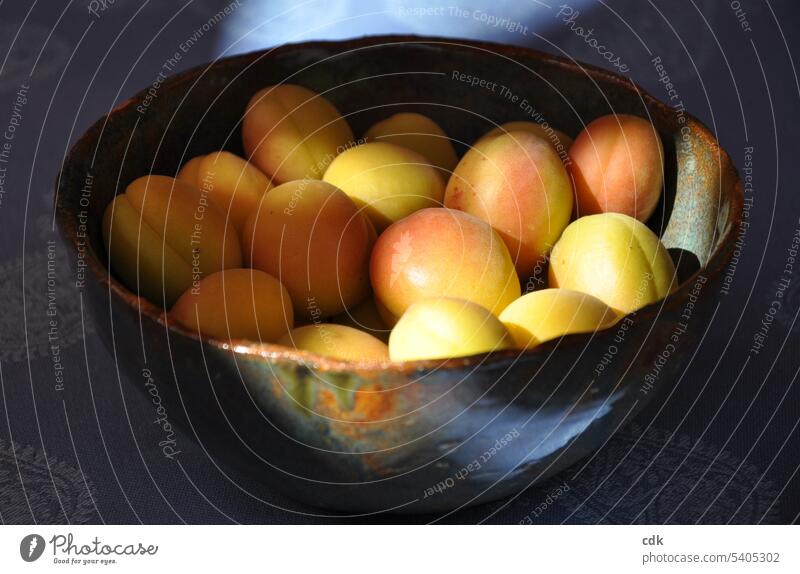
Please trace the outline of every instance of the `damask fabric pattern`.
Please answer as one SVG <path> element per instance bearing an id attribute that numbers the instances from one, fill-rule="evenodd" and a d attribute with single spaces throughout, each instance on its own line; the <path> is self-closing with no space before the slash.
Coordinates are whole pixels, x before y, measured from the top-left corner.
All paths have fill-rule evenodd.
<path id="1" fill-rule="evenodd" d="M 614 48 L 631 68 L 630 76 L 659 98 L 665 94 L 650 61 L 660 54 L 688 109 L 715 130 L 741 170 L 746 167 L 746 149 L 753 148 L 752 203 L 730 292 L 723 296 L 709 336 L 702 343 L 690 371 L 590 458 L 513 498 L 439 516 L 334 517 L 286 498 L 255 480 L 212 461 L 186 430 L 176 430 L 181 453 L 175 460 L 166 460 L 156 446 L 164 435 L 153 421 L 152 403 L 119 373 L 87 314 L 74 280 L 72 256 L 53 228 L 51 190 L 66 149 L 88 125 L 128 95 L 149 84 L 174 46 L 228 2 L 195 0 L 159 36 L 159 29 L 176 13 L 172 3 L 115 3 L 97 16 L 87 15 L 85 3 L 4 3 L 0 8 L 0 53 L 10 55 L 0 71 L 0 132 L 13 115 L 17 125 L 0 193 L 0 449 L 0 520 L 4 523 L 214 523 L 423 522 L 555 524 L 564 523 L 791 523 L 800 513 L 800 432 L 799 342 L 800 278 L 795 270 L 785 285 L 784 268 L 800 224 L 800 198 L 792 191 L 797 149 L 791 129 L 800 119 L 799 93 L 787 47 L 797 56 L 797 41 L 787 32 L 785 45 L 776 23 L 785 31 L 800 27 L 796 4 L 790 1 L 746 5 L 751 33 L 743 32 L 737 16 L 722 2 L 669 3 L 611 2 L 614 12 L 588 1 L 572 2 L 584 26 L 614 39 Z M 430 32 L 431 25 L 452 36 L 470 35 L 568 53 L 577 59 L 604 65 L 590 46 L 553 14 L 515 10 L 512 15 L 552 43 L 473 22 L 461 32 L 455 20 L 427 21 L 399 16 L 315 31 L 297 30 L 296 39 L 377 33 Z M 285 40 L 257 33 L 230 47 L 259 8 L 255 0 L 215 27 L 180 62 L 184 69 L 221 55 Z M 766 321 L 764 348 L 752 351 Z M 17 94 L 22 85 L 28 86 L 22 104 Z M 280 12 L 280 0 L 263 10 Z M 631 35 L 621 18 L 639 33 Z"/>

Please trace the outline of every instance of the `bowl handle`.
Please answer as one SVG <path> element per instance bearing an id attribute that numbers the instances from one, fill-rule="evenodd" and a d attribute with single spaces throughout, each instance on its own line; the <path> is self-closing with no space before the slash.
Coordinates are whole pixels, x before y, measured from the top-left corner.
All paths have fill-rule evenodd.
<path id="1" fill-rule="evenodd" d="M 690 119 L 677 133 L 675 139 L 677 166 L 676 191 L 672 212 L 662 240 L 667 248 L 675 248 L 689 251 L 697 257 L 701 266 L 705 267 L 718 245 L 720 238 L 724 238 L 735 221 L 734 196 L 736 192 L 736 172 L 729 157 L 707 129 L 694 119 Z"/>

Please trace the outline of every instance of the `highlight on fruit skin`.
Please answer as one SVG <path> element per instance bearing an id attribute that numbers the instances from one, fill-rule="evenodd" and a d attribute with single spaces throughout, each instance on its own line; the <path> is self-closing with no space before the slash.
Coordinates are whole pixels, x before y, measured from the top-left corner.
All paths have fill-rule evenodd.
<path id="1" fill-rule="evenodd" d="M 344 191 L 369 218 L 379 233 L 393 223 L 421 209 L 441 206 L 444 195 L 444 180 L 426 158 L 415 151 L 392 143 L 375 142 L 352 147 L 335 158 L 326 171 L 323 179 Z"/>
<path id="2" fill-rule="evenodd" d="M 522 349 L 534 347 L 544 342 L 569 334 L 590 333 L 612 326 L 618 319 L 617 314 L 603 302 L 589 294 L 565 289 L 549 288 L 526 294 L 513 302 L 500 313 L 499 318 L 509 331 L 514 341 L 515 347 Z"/>
<path id="3" fill-rule="evenodd" d="M 576 202 L 576 213 L 581 216 L 610 212 L 625 214 L 645 223 L 655 210 L 661 196 L 664 177 L 664 153 L 662 143 L 654 126 L 644 118 L 626 114 L 610 114 L 593 120 L 577 137 L 569 152 L 571 160 L 569 167 L 575 190 Z"/>
<path id="4" fill-rule="evenodd" d="M 168 176 L 148 175 L 136 179 L 106 207 L 103 219 L 103 237 L 112 269 L 129 289 L 155 303 L 169 307 L 188 289 L 209 274 L 225 269 L 242 267 L 242 254 L 238 234 L 218 209 L 193 186 Z"/>
<path id="5" fill-rule="evenodd" d="M 441 176 L 447 179 L 458 162 L 458 158 L 451 142 L 442 128 L 432 119 L 422 114 L 402 111 L 372 125 L 365 134 L 365 139 L 369 141 L 390 143 L 410 149 L 422 155 L 434 166 L 438 169 Z"/>
<path id="6" fill-rule="evenodd" d="M 351 361 L 385 361 L 389 359 L 389 354 L 387 345 L 375 337 L 361 330 L 348 326 L 330 323 L 314 323 L 296 328 L 286 334 L 280 339 L 279 343 L 288 347 L 311 352 L 322 356 Z"/>
<path id="7" fill-rule="evenodd" d="M 246 220 L 257 207 L 262 196 L 272 188 L 271 180 L 254 165 L 239 156 L 226 151 L 219 151 L 193 158 L 182 167 L 176 179 L 189 183 L 199 189 L 228 219 L 241 235 L 243 231 Z"/>
<path id="8" fill-rule="evenodd" d="M 235 339 L 244 339 L 261 342 L 275 342 L 293 328 L 293 311 L 291 299 L 285 287 L 273 276 L 255 269 L 229 269 L 206 276 L 198 285 L 187 290 L 169 311 L 169 317 L 196 333 L 222 340 Z"/>
<path id="9" fill-rule="evenodd" d="M 616 213 L 605 213 L 580 218 L 569 225 L 552 251 L 549 270 L 549 285 L 587 293 L 596 297 L 620 314 L 627 314 L 662 299 L 675 289 L 677 282 L 674 264 L 666 248 L 655 234 L 644 224 L 629 216 Z"/>
<path id="10" fill-rule="evenodd" d="M 379 311 L 386 324 L 390 325 L 405 312 L 410 305 L 422 299 L 441 296 L 455 297 L 472 301 L 497 313 L 520 295 L 520 284 L 509 253 L 500 236 L 485 222 L 464 212 L 442 208 L 429 208 L 417 212 L 394 224 L 379 236 L 371 255 L 370 276 Z"/>
<path id="11" fill-rule="evenodd" d="M 435 297 L 421 300 L 411 305 L 399 320 L 390 334 L 389 343 L 389 353 L 392 361 L 407 361 L 433 359 L 444 359 L 468 356 L 512 348 L 513 344 L 512 338 L 505 326 L 490 311 L 479 305 L 466 300 L 449 297 Z"/>
<path id="12" fill-rule="evenodd" d="M 278 185 L 290 181 L 304 179 L 320 179 L 333 158 L 353 144 L 354 137 L 351 128 L 333 104 L 324 97 L 302 86 L 291 84 L 283 84 L 266 87 L 254 94 L 248 104 L 242 123 L 242 138 L 247 157 Z"/>

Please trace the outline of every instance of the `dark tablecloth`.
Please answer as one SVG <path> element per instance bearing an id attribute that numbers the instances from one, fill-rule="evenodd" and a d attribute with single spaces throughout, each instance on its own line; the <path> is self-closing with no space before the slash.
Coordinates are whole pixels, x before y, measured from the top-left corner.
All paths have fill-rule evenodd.
<path id="1" fill-rule="evenodd" d="M 587 31 L 630 68 L 626 74 L 661 99 L 669 97 L 651 60 L 659 55 L 688 110 L 707 123 L 743 171 L 746 150 L 752 147 L 752 188 L 748 188 L 749 218 L 730 287 L 687 373 L 590 459 L 509 501 L 465 509 L 446 517 L 374 517 L 376 521 L 584 523 L 796 523 L 800 509 L 800 383 L 797 378 L 800 361 L 800 262 L 789 268 L 792 240 L 800 233 L 800 190 L 797 183 L 800 86 L 793 59 L 798 53 L 799 12 L 795 1 L 574 1 L 565 8 L 554 2 L 466 2 L 467 17 L 450 11 L 449 4 L 438 14 L 417 14 L 408 8 L 430 5 L 422 2 L 255 1 L 133 2 L 50 0 L 0 3 L 0 194 L 0 406 L 0 519 L 4 523 L 212 523 L 223 522 L 270 523 L 366 520 L 335 516 L 294 503 L 248 476 L 214 466 L 188 434 L 178 431 L 182 451 L 177 465 L 149 447 L 160 440 L 148 399 L 122 380 L 84 309 L 67 261 L 70 254 L 52 225 L 53 182 L 67 149 L 92 122 L 133 93 L 152 83 L 166 58 L 194 34 L 195 41 L 178 66 L 181 70 L 223 55 L 309 38 L 337 38 L 374 33 L 414 33 L 483 38 L 527 45 L 613 68 L 586 35 Z M 579 12 L 580 36 L 567 18 L 566 9 Z M 228 5 L 232 14 L 208 26 L 213 15 Z M 768 323 L 760 353 L 750 351 Z"/>

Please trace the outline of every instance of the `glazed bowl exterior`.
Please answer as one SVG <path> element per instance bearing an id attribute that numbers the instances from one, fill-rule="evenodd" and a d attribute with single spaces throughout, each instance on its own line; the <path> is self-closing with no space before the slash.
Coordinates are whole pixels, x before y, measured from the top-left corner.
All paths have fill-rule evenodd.
<path id="1" fill-rule="evenodd" d="M 211 454 L 310 505 L 348 512 L 439 512 L 505 497 L 564 469 L 596 449 L 662 389 L 671 387 L 682 373 L 704 331 L 721 276 L 733 250 L 741 218 L 743 196 L 736 169 L 707 128 L 642 91 L 627 78 L 530 49 L 462 40 L 384 35 L 343 42 L 308 42 L 227 58 L 176 75 L 134 96 L 94 124 L 74 145 L 57 180 L 57 221 L 85 273 L 84 300 L 126 379 L 147 393 L 142 373 L 154 380 L 170 418 L 183 425 Z M 670 296 L 623 319 L 616 327 L 596 334 L 568 336 L 525 352 L 509 351 L 442 362 L 363 364 L 331 360 L 277 346 L 204 340 L 169 322 L 163 310 L 140 298 L 110 273 L 100 225 L 105 208 L 134 178 L 150 173 L 172 175 L 191 157 L 223 148 L 242 155 L 240 118 L 251 95 L 262 87 L 282 82 L 301 84 L 323 94 L 337 106 L 359 135 L 374 122 L 399 111 L 416 111 L 434 117 L 461 150 L 491 128 L 508 121 L 539 118 L 574 136 L 589 120 L 612 111 L 651 118 L 663 140 L 666 164 L 666 194 L 649 225 L 660 235 L 678 263 L 681 284 Z M 517 100 L 459 79 L 462 74 L 503 85 Z"/>

